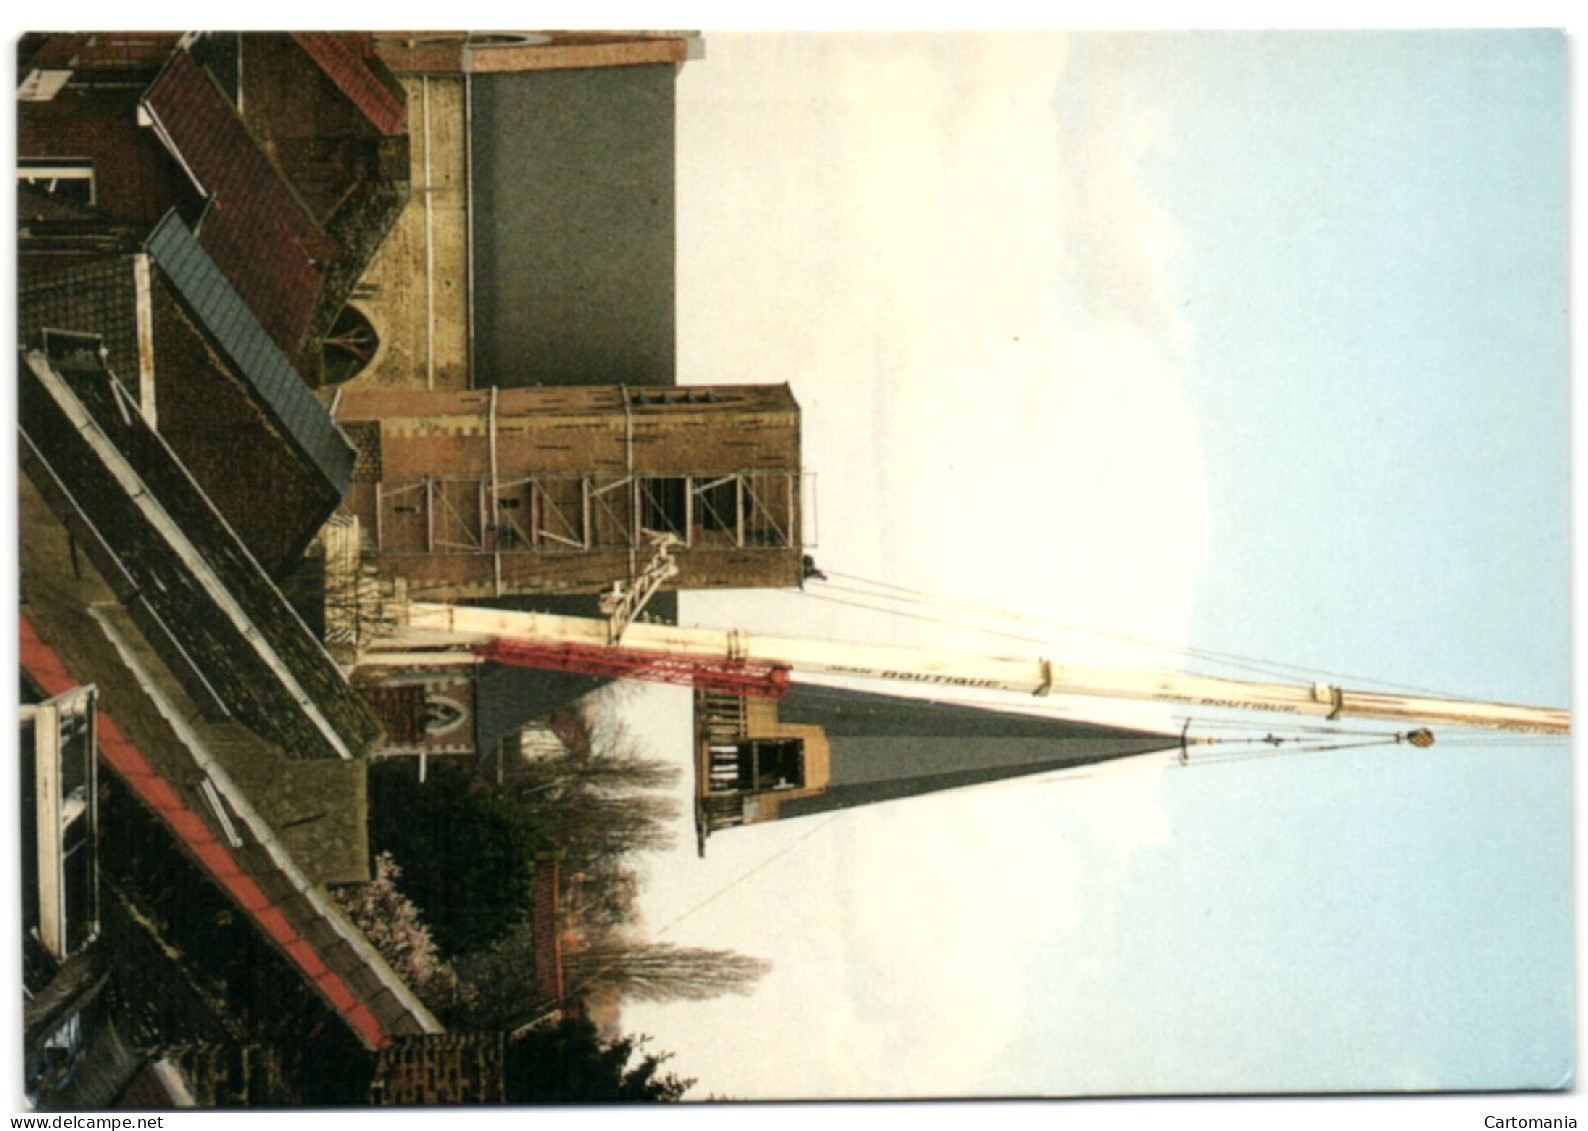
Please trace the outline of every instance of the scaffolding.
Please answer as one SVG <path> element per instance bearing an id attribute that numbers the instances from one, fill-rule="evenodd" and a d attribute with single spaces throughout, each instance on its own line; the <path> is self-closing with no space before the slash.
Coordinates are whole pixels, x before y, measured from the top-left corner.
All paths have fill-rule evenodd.
<path id="1" fill-rule="evenodd" d="M 743 471 L 721 474 L 634 474 L 610 477 L 593 474 L 545 473 L 509 477 L 428 475 L 405 481 L 375 483 L 375 549 L 384 554 L 537 554 L 646 548 L 658 535 L 674 537 L 682 550 L 792 549 L 800 545 L 799 515 L 800 471 Z"/>

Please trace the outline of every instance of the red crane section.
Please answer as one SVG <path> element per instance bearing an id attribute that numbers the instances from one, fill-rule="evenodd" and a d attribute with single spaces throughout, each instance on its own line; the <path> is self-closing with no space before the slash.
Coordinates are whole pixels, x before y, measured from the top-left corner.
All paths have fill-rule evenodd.
<path id="1" fill-rule="evenodd" d="M 786 694 L 790 685 L 789 666 L 765 661 L 739 660 L 627 648 L 619 649 L 586 644 L 559 642 L 540 643 L 496 638 L 471 649 L 482 658 L 506 664 L 610 678 L 626 678 L 678 684 L 731 695 L 778 699 Z"/>

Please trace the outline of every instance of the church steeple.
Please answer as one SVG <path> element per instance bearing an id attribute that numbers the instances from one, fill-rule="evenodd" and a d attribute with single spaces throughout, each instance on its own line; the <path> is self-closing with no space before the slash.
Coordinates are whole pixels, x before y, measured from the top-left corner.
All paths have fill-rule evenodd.
<path id="1" fill-rule="evenodd" d="M 1176 735 L 809 684 L 795 684 L 783 699 L 747 699 L 701 691 L 696 694 L 697 841 L 703 853 L 707 836 L 728 828 L 855 807 L 1169 749 L 1180 743 Z"/>

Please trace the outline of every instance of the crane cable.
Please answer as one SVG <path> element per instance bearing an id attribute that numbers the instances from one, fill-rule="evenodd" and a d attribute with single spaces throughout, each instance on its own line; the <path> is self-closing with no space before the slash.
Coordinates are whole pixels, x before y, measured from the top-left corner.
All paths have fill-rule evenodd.
<path id="1" fill-rule="evenodd" d="M 799 595 L 834 604 L 877 612 L 903 619 L 972 629 L 990 635 L 1030 643 L 1051 645 L 1052 641 L 1030 636 L 972 625 L 959 621 L 913 613 L 802 591 Z M 1343 733 L 1382 740 L 1395 738 L 1395 731 L 1343 731 L 1339 725 L 1308 724 L 1297 722 L 1283 727 L 1292 734 L 1311 734 L 1338 739 Z M 1278 724 L 1271 720 L 1246 720 L 1226 717 L 1198 719 L 1199 724 L 1206 727 L 1236 730 L 1274 730 Z M 1037 715 L 1068 717 L 1069 712 L 1055 704 L 1022 703 L 1022 712 Z M 968 705 L 1007 711 L 1009 704 L 982 700 L 955 700 Z M 1176 652 L 1167 646 L 1141 644 L 1165 652 Z M 1012 618 L 1026 620 L 1032 619 L 1009 613 Z M 1194 655 L 1194 650 L 1184 650 L 1181 654 Z M 1255 663 L 1247 666 L 1262 668 Z M 1361 680 L 1355 682 L 1368 683 L 1373 681 Z M 1089 630 L 1073 629 L 1083 633 Z M 1118 637 L 1127 641 L 1133 638 Z"/>
<path id="2" fill-rule="evenodd" d="M 990 615 L 1001 619 L 1032 624 L 1137 647 L 1141 649 L 1269 675 L 1314 681 L 1320 676 L 1391 690 L 1431 695 L 1445 694 L 1432 689 L 1263 659 L 1239 653 L 1172 645 L 1161 641 L 1066 623 L 1049 618 L 1035 617 L 999 607 L 969 602 L 936 593 L 832 570 L 828 574 L 872 588 L 856 589 L 815 578 L 824 588 L 870 598 L 970 614 Z M 1013 640 L 1051 646 L 1052 641 L 983 626 L 979 624 L 923 616 L 881 606 L 872 606 L 808 592 L 806 596 L 890 615 L 965 628 Z"/>
<path id="3" fill-rule="evenodd" d="M 988 614 L 1004 619 L 1025 622 L 1139 647 L 1145 650 L 1273 675 L 1312 680 L 1321 675 L 1364 684 L 1371 683 L 1390 689 L 1430 694 L 1441 694 L 1433 690 L 1258 658 L 1238 653 L 1178 646 L 1159 641 L 1032 616 L 997 607 L 966 602 L 944 595 L 833 571 L 833 575 L 891 592 L 876 592 L 829 585 L 828 587 L 883 600 L 945 608 L 958 608 L 970 613 Z M 944 621 L 990 634 L 1038 644 L 1052 644 L 1049 640 L 1020 635 L 968 623 Z M 860 606 L 886 613 L 895 611 L 879 606 Z"/>

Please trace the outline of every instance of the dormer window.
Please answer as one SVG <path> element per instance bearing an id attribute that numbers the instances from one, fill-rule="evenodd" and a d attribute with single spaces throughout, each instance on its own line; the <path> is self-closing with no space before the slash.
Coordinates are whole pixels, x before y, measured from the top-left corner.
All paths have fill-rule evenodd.
<path id="1" fill-rule="evenodd" d="M 19 184 L 85 205 L 93 205 L 96 200 L 93 160 L 86 158 L 19 158 L 17 174 Z"/>

